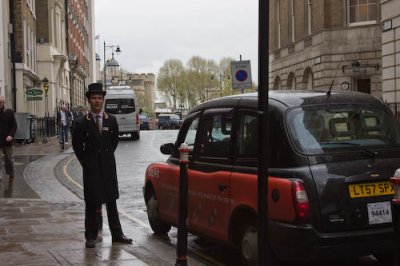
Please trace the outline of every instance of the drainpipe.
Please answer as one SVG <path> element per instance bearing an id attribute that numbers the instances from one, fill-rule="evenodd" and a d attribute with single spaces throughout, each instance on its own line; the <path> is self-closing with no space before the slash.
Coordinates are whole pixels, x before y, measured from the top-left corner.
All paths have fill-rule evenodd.
<path id="1" fill-rule="evenodd" d="M 16 112 L 17 112 L 16 93 L 17 89 L 16 88 L 16 56 L 15 29 L 15 11 L 14 0 L 9 0 L 10 17 L 11 33 L 9 29 L 10 37 L 11 54 L 12 68 L 12 109 Z"/>

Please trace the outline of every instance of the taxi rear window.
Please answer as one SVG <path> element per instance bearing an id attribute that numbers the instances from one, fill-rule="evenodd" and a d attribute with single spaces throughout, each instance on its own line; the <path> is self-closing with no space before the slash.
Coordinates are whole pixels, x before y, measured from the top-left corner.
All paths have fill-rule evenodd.
<path id="1" fill-rule="evenodd" d="M 385 146 L 400 145 L 400 132 L 399 127 L 392 114 L 388 109 L 383 106 L 371 106 L 352 104 L 338 104 L 336 105 L 322 105 L 301 107 L 290 110 L 287 115 L 287 128 L 297 150 L 304 154 L 311 155 L 324 154 L 332 152 L 340 152 L 348 150 L 363 149 L 372 149 Z"/>

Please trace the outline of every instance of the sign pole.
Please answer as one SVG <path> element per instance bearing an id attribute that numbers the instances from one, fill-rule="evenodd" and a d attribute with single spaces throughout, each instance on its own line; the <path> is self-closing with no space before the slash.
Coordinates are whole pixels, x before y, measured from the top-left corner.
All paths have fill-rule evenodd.
<path id="1" fill-rule="evenodd" d="M 258 202 L 257 206 L 258 210 L 257 223 L 257 265 L 261 266 L 266 265 L 270 266 L 272 262 L 270 257 L 268 242 L 268 199 L 267 195 L 268 191 L 268 175 L 269 161 L 267 149 L 269 140 L 268 123 L 268 114 L 269 62 L 269 1 L 259 0 L 259 31 L 258 36 L 259 40 L 258 45 L 258 77 L 259 81 L 258 96 L 258 122 L 259 129 L 258 139 L 259 143 L 258 152 Z"/>

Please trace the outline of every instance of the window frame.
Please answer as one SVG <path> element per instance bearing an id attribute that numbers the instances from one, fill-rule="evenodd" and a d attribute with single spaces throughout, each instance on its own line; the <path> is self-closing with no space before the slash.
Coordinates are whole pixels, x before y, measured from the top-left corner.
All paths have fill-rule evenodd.
<path id="1" fill-rule="evenodd" d="M 205 131 L 205 120 L 206 120 L 217 115 L 227 116 L 231 116 L 231 129 L 229 143 L 233 143 L 235 128 L 234 108 L 217 108 L 215 109 L 209 109 L 203 112 L 199 124 L 198 132 L 197 132 L 195 145 L 194 152 L 195 161 L 209 163 L 216 163 L 223 164 L 227 165 L 232 163 L 233 154 L 234 150 L 231 144 L 227 147 L 229 147 L 227 154 L 229 155 L 227 157 L 215 156 L 205 156 L 200 154 L 200 149 L 202 144 L 200 140 L 203 135 L 204 137 Z"/>
<path id="2" fill-rule="evenodd" d="M 379 14 L 378 13 L 378 0 L 374 0 L 376 1 L 375 4 L 377 10 L 376 11 L 376 16 L 375 20 L 368 20 L 356 22 L 351 22 L 350 2 L 352 0 L 347 0 L 346 2 L 347 18 L 348 26 L 357 26 L 368 25 L 372 25 L 377 23 Z M 359 8 L 359 4 L 358 6 L 357 10 Z M 367 4 L 368 6 L 370 5 L 368 4 Z"/>

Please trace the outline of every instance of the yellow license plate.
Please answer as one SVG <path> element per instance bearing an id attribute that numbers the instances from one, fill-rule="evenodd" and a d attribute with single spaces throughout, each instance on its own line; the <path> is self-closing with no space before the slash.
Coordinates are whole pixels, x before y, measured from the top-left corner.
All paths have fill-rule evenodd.
<path id="1" fill-rule="evenodd" d="M 391 183 L 389 182 L 378 182 L 374 183 L 367 183 L 355 184 L 351 184 L 348 186 L 351 199 L 352 198 L 371 197 L 375 196 L 390 195 L 394 194 L 394 191 Z"/>

